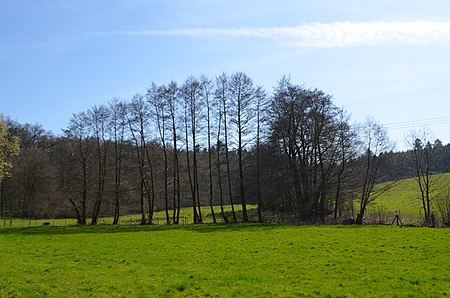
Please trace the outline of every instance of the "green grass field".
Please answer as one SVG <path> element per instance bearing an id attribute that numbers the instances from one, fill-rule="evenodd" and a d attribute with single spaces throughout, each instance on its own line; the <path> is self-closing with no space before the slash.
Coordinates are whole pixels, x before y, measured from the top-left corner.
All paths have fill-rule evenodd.
<path id="1" fill-rule="evenodd" d="M 306 226 L 229 224 L 225 225 L 146 226 L 51 227 L 0 229 L 0 297 L 40 297 L 44 296 L 73 297 L 182 297 L 187 296 L 254 297 L 442 297 L 450 295 L 450 258 L 448 247 L 450 240 L 450 229 L 404 228 L 381 226 Z"/>
<path id="2" fill-rule="evenodd" d="M 75 218 L 61 219 L 36 219 L 6 218 L 0 218 L 0 227 L 8 228 L 11 227 L 37 227 L 42 226 L 43 223 L 48 222 L 52 226 L 64 227 L 77 225 L 77 222 Z M 139 225 L 141 216 L 138 213 L 133 215 L 122 215 L 119 220 L 119 225 Z M 181 208 L 180 213 L 180 224 L 189 224 L 193 223 L 193 209 L 188 207 L 186 208 Z M 158 211 L 154 213 L 153 220 L 154 225 L 166 225 L 165 211 Z M 203 221 L 205 223 L 213 223 L 213 219 L 211 215 L 210 207 L 202 207 Z M 103 217 L 99 219 L 98 225 L 111 225 L 113 221 L 113 217 Z M 224 221 L 220 213 L 220 206 L 214 206 L 214 210 L 216 217 L 216 223 L 223 223 Z M 256 213 L 257 205 L 247 205 L 247 210 L 251 213 L 249 214 L 255 213 L 254 221 L 256 221 Z M 224 211 L 227 215 L 230 222 L 232 221 L 231 206 L 224 206 Z M 243 210 L 241 205 L 235 205 L 234 207 L 238 217 L 238 221 L 241 221 L 239 212 Z M 172 218 L 172 209 L 169 213 Z M 88 218 L 88 225 L 90 221 Z"/>
<path id="3" fill-rule="evenodd" d="M 376 212 L 381 212 L 391 216 L 397 211 L 408 221 L 412 223 L 418 223 L 423 217 L 422 203 L 420 197 L 420 192 L 417 183 L 414 179 L 405 179 L 400 182 L 381 196 L 374 202 L 368 206 L 367 213 Z M 433 176 L 435 183 L 435 190 L 433 194 L 434 195 L 440 190 L 444 190 L 450 186 L 450 173 L 446 173 Z M 439 218 L 439 214 L 436 206 L 432 206 L 435 213 Z"/>

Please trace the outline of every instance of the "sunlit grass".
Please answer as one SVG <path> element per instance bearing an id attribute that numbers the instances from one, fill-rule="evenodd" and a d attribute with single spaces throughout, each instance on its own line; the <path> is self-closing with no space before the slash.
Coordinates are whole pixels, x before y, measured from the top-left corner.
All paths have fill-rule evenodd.
<path id="1" fill-rule="evenodd" d="M 70 226 L 77 225 L 77 221 L 73 218 L 63 219 L 31 219 L 9 218 L 0 218 L 0 227 L 36 227 L 41 226 L 45 223 L 49 223 L 52 226 Z M 119 225 L 140 225 L 141 214 L 135 214 L 133 215 L 124 215 L 119 218 Z M 189 224 L 193 223 L 193 208 L 180 208 L 180 224 Z M 161 210 L 154 213 L 153 218 L 153 225 L 162 225 L 166 224 L 165 210 Z M 204 223 L 213 223 L 210 207 L 202 207 L 201 209 Z M 113 221 L 113 217 L 101 217 L 98 221 L 98 225 L 112 225 Z M 221 223 L 225 222 L 220 212 L 220 206 L 214 206 L 214 210 L 216 217 L 216 222 Z M 231 206 L 229 205 L 224 206 L 224 211 L 230 222 L 232 221 L 231 210 Z M 247 205 L 247 210 L 257 210 L 257 205 Z M 242 209 L 242 205 L 236 205 L 234 206 L 236 213 L 240 212 Z M 169 210 L 169 214 L 172 221 L 173 210 Z M 239 222 L 241 220 L 238 216 Z"/>
<path id="2" fill-rule="evenodd" d="M 232 297 L 439 297 L 450 295 L 450 257 L 448 253 L 449 229 L 405 228 L 379 226 L 347 227 L 339 226 L 292 226 L 280 225 L 239 224 L 231 225 L 139 226 L 121 226 L 33 228 L 13 228 L 0 230 L 0 296 L 11 297 L 39 297 L 46 296 L 69 297 L 129 297 L 206 297 L 211 296 Z"/>
<path id="3" fill-rule="evenodd" d="M 415 219 L 419 220 L 423 218 L 423 211 L 422 202 L 420 198 L 420 192 L 416 181 L 412 178 L 410 179 L 406 179 L 401 181 L 382 195 L 373 203 L 368 206 L 368 213 L 375 212 L 380 212 L 392 215 L 396 212 L 399 212 L 401 216 L 407 217 L 411 220 Z M 440 190 L 446 189 L 450 183 L 450 173 L 443 174 L 432 176 L 435 182 L 433 195 L 437 194 Z M 438 211 L 434 203 L 432 206 L 433 211 L 438 215 Z"/>

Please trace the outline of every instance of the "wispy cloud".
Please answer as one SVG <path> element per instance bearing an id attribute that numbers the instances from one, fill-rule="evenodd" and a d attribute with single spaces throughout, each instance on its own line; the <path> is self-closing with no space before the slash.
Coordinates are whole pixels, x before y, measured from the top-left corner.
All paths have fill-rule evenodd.
<path id="1" fill-rule="evenodd" d="M 311 23 L 290 27 L 228 28 L 187 28 L 164 30 L 130 31 L 111 31 L 91 32 L 91 36 L 117 35 L 136 36 L 178 36 L 202 38 L 250 38 L 274 40 L 285 46 L 296 47 L 308 47 L 313 48 L 330 47 L 372 46 L 397 44 L 412 45 L 430 45 L 435 44 L 450 45 L 450 21 L 426 21 L 392 22 L 379 21 L 375 22 L 344 22 L 322 23 Z"/>

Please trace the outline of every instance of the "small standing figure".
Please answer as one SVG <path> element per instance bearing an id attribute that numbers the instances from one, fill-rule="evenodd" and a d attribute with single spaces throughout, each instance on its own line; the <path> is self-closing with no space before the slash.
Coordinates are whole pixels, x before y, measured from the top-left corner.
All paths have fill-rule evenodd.
<path id="1" fill-rule="evenodd" d="M 398 214 L 396 210 L 395 212 L 396 214 L 392 222 L 392 226 L 393 225 L 395 221 L 396 223 L 397 226 L 402 226 L 403 224 L 400 218 L 399 213 Z"/>

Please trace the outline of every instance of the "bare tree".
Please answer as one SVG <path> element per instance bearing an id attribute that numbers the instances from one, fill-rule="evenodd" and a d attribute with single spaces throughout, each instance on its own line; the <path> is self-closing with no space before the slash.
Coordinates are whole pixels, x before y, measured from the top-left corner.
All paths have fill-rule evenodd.
<path id="1" fill-rule="evenodd" d="M 361 180 L 359 206 L 359 211 L 356 220 L 356 224 L 362 224 L 367 206 L 385 192 L 394 186 L 396 182 L 386 183 L 383 187 L 375 188 L 375 185 L 380 182 L 382 177 L 381 167 L 386 161 L 386 153 L 392 150 L 393 146 L 389 140 L 386 129 L 379 124 L 372 118 L 369 117 L 361 128 L 362 156 L 360 160 L 361 164 L 361 172 L 360 174 Z"/>
<path id="2" fill-rule="evenodd" d="M 286 190 L 285 196 L 289 197 L 295 216 L 298 220 L 315 221 L 323 222 L 329 209 L 331 192 L 335 182 L 336 170 L 338 166 L 339 154 L 339 133 L 341 124 L 340 111 L 332 102 L 332 97 L 319 90 L 308 90 L 293 84 L 284 76 L 275 90 L 271 108 L 271 141 L 274 146 L 284 158 L 285 165 L 283 168 L 285 177 L 289 182 L 291 190 Z"/>
<path id="3" fill-rule="evenodd" d="M 440 153 L 442 146 L 442 142 L 438 139 L 433 142 L 431 140 L 431 132 L 427 130 L 423 130 L 422 132 L 411 132 L 410 137 L 410 144 L 412 147 L 414 156 L 413 161 L 413 167 L 416 181 L 420 191 L 420 196 L 425 218 L 424 225 L 429 226 L 434 226 L 434 215 L 431 210 L 432 194 L 435 191 L 436 177 L 432 175 L 436 173 L 436 168 L 440 160 Z"/>
<path id="4" fill-rule="evenodd" d="M 261 164 L 260 160 L 261 142 L 261 132 L 265 123 L 267 123 L 266 115 L 267 109 L 267 103 L 266 96 L 265 92 L 262 87 L 257 87 L 255 91 L 256 109 L 256 176 L 257 190 L 258 212 L 258 218 L 259 222 L 263 222 L 262 210 L 263 208 L 263 203 L 261 192 Z"/>
<path id="5" fill-rule="evenodd" d="M 163 150 L 164 158 L 164 200 L 166 223 L 170 225 L 170 219 L 168 201 L 168 151 L 166 141 L 167 122 L 168 114 L 167 110 L 168 108 L 168 102 L 164 99 L 165 93 L 165 86 L 157 86 L 154 82 L 148 90 L 147 95 L 147 99 L 153 107 L 153 113 L 156 123 L 159 135 Z M 179 170 L 176 172 L 179 173 Z"/>
<path id="6" fill-rule="evenodd" d="M 316 221 L 324 222 L 327 211 L 328 198 L 331 196 L 332 183 L 333 183 L 339 157 L 338 150 L 338 144 L 340 125 L 339 116 L 341 111 L 332 103 L 332 96 L 316 89 L 306 93 L 311 99 L 311 105 L 308 111 L 309 117 L 311 121 L 308 122 L 311 135 L 311 146 L 309 155 L 311 156 L 312 180 L 309 187 L 312 195 L 312 209 Z"/>
<path id="7" fill-rule="evenodd" d="M 229 153 L 229 145 L 228 138 L 229 134 L 228 125 L 228 121 L 227 117 L 229 109 L 228 105 L 229 103 L 229 91 L 228 78 L 225 73 L 223 74 L 216 79 L 216 89 L 215 93 L 216 99 L 219 103 L 219 107 L 221 110 L 221 115 L 223 127 L 224 145 L 223 143 L 225 153 L 228 182 L 228 186 L 229 200 L 232 210 L 233 222 L 237 223 L 236 213 L 234 207 L 233 196 L 231 182 L 230 160 Z M 219 127 L 222 124 L 218 123 Z M 218 146 L 219 149 L 219 143 Z"/>
<path id="8" fill-rule="evenodd" d="M 304 111 L 308 103 L 303 95 L 303 90 L 300 86 L 296 86 L 291 83 L 288 78 L 283 77 L 279 82 L 275 91 L 270 111 L 271 115 L 271 140 L 275 147 L 285 158 L 286 163 L 284 176 L 285 175 L 292 189 L 287 193 L 292 193 L 293 197 L 290 204 L 294 210 L 296 219 L 307 219 L 307 208 L 305 190 L 301 182 L 308 179 L 302 177 L 301 171 L 307 169 L 306 147 L 309 142 L 305 137 L 306 135 L 305 115 Z"/>
<path id="9" fill-rule="evenodd" d="M 140 200 L 141 224 L 146 224 L 145 205 L 145 195 L 147 198 L 147 202 L 149 213 L 149 225 L 151 223 L 154 207 L 154 192 L 153 169 L 147 146 L 148 140 L 148 131 L 150 113 L 149 111 L 149 107 L 146 103 L 142 95 L 136 94 L 133 98 L 129 108 L 130 112 L 128 121 L 131 134 L 134 141 L 137 155 L 140 177 Z"/>
<path id="10" fill-rule="evenodd" d="M 208 180 L 209 188 L 209 203 L 210 207 L 211 215 L 213 219 L 213 223 L 216 223 L 216 216 L 215 216 L 213 199 L 214 195 L 213 188 L 212 160 L 211 136 L 212 132 L 212 114 L 213 104 L 211 96 L 213 91 L 212 92 L 213 85 L 210 79 L 205 76 L 201 76 L 200 81 L 201 83 L 203 104 L 204 103 L 206 107 L 206 114 L 207 136 L 208 163 L 208 167 L 209 181 Z"/>
<path id="11" fill-rule="evenodd" d="M 102 106 L 95 106 L 87 112 L 89 122 L 91 126 L 96 144 L 97 170 L 97 188 L 95 200 L 94 205 L 94 209 L 92 214 L 91 225 L 95 225 L 97 224 L 100 213 L 104 195 L 107 164 L 107 153 L 108 153 L 106 140 L 107 128 L 107 124 L 109 116 L 109 112 L 107 108 L 101 105 Z"/>
<path id="12" fill-rule="evenodd" d="M 20 211 L 19 213 L 22 218 L 35 218 L 39 213 L 41 205 L 45 205 L 44 201 L 54 189 L 53 185 L 53 169 L 52 164 L 48 155 L 45 151 L 38 147 L 33 146 L 24 151 L 20 154 L 20 158 L 14 167 L 12 180 L 15 180 L 20 183 L 15 184 L 16 193 L 20 202 Z"/>
<path id="13" fill-rule="evenodd" d="M 151 150 L 152 149 L 148 146 L 152 145 L 148 142 L 144 143 L 145 148 L 144 153 L 145 151 L 145 157 L 147 162 L 148 168 L 149 173 L 147 174 L 147 179 L 150 179 L 149 180 L 146 185 L 147 200 L 148 210 L 148 224 L 153 224 L 153 219 L 155 204 L 155 181 L 153 164 L 150 152 Z"/>
<path id="14" fill-rule="evenodd" d="M 219 199 L 220 205 L 221 215 L 225 223 L 228 223 L 228 219 L 224 211 L 224 198 L 222 181 L 221 158 L 221 153 L 223 145 L 221 140 L 222 134 L 222 129 L 223 123 L 222 118 L 222 105 L 221 98 L 223 98 L 226 91 L 226 76 L 217 77 L 216 82 L 216 88 L 215 95 L 216 99 L 214 107 L 215 105 L 217 131 L 216 136 L 216 152 L 217 162 L 216 160 L 217 168 L 217 185 L 219 193 Z"/>
<path id="15" fill-rule="evenodd" d="M 17 213 L 22 209 L 22 215 L 34 216 L 40 212 L 37 208 L 44 192 L 58 192 L 54 198 L 68 197 L 62 216 L 75 213 L 79 224 L 86 224 L 87 217 L 91 216 L 93 225 L 107 212 L 114 216 L 113 224 L 118 224 L 121 212 L 140 212 L 142 224 L 153 223 L 153 210 L 165 208 L 165 222 L 179 224 L 181 205 L 192 206 L 195 224 L 204 221 L 201 205 L 208 206 L 214 221 L 237 222 L 241 212 L 236 213 L 235 204 L 242 203 L 242 221 L 249 222 L 248 203 L 258 203 L 258 220 L 262 222 L 265 209 L 285 216 L 281 221 L 300 222 L 323 222 L 328 218 L 337 220 L 349 205 L 351 194 L 357 194 L 359 206 L 356 222 L 362 223 L 368 206 L 393 184 L 376 185 L 384 180 L 382 167 L 390 154 L 385 154 L 391 147 L 385 130 L 371 118 L 360 129 L 360 137 L 349 123 L 349 118 L 342 109 L 335 107 L 332 96 L 316 89 L 306 89 L 283 77 L 270 98 L 245 73 L 237 72 L 230 76 L 222 74 L 213 81 L 204 76 L 187 78 L 181 86 L 174 82 L 163 85 L 152 84 L 145 97 L 136 94 L 129 104 L 115 99 L 110 102 L 108 107 L 94 106 L 87 111 L 73 116 L 63 138 L 55 138 L 53 148 L 34 147 L 13 160 L 7 166 L 0 154 L 0 173 L 7 167 L 11 173 L 20 174 L 20 178 L 0 179 L 0 214 L 4 212 L 3 193 Z M 417 135 L 409 141 L 412 164 L 421 195 L 426 225 L 432 225 L 434 199 L 438 202 L 433 186 L 441 144 Z M 213 207 L 220 204 L 220 213 Z M 109 201 L 111 209 L 105 208 Z M 24 137 L 24 142 L 33 142 Z M 52 187 L 44 188 L 43 183 Z"/>
<path id="16" fill-rule="evenodd" d="M 244 169 L 243 164 L 244 160 L 243 151 L 246 145 L 249 140 L 247 139 L 254 127 L 255 108 L 254 105 L 255 89 L 252 81 L 247 75 L 242 72 L 239 72 L 232 75 L 229 83 L 230 93 L 230 105 L 232 109 L 231 120 L 236 129 L 237 139 L 237 144 L 239 180 L 239 184 L 240 196 L 242 208 L 243 222 L 249 222 L 248 218 L 245 188 L 244 185 Z"/>
<path id="17" fill-rule="evenodd" d="M 202 223 L 202 218 L 199 194 L 198 174 L 197 153 L 198 149 L 197 144 L 197 121 L 200 111 L 199 102 L 200 104 L 201 89 L 200 82 L 193 77 L 189 77 L 185 82 L 181 90 L 182 96 L 184 100 L 184 108 L 185 114 L 184 118 L 185 126 L 185 133 L 186 153 L 187 169 L 191 194 L 194 219 L 194 223 Z M 189 148 L 190 139 L 192 142 L 192 170 L 191 172 L 190 146 Z"/>
<path id="18" fill-rule="evenodd" d="M 336 189 L 333 217 L 336 223 L 338 217 L 338 213 L 342 204 L 342 192 L 343 186 L 345 182 L 345 178 L 350 177 L 350 175 L 345 175 L 347 171 L 350 167 L 349 166 L 356 158 L 356 153 L 355 149 L 356 143 L 356 132 L 350 127 L 349 122 L 349 116 L 341 109 L 339 118 L 338 129 L 337 151 L 338 157 L 337 166 Z"/>
<path id="19" fill-rule="evenodd" d="M 68 173 L 68 178 L 71 180 L 66 183 L 66 188 L 65 192 L 76 214 L 78 225 L 86 225 L 87 206 L 89 199 L 88 195 L 89 187 L 89 168 L 93 150 L 92 144 L 89 140 L 90 133 L 88 125 L 88 117 L 85 112 L 72 115 L 69 126 L 64 132 L 67 140 L 73 144 L 70 149 L 72 150 L 67 159 L 71 166 L 71 173 Z"/>
<path id="20" fill-rule="evenodd" d="M 121 184 L 122 180 L 122 172 L 124 156 L 125 136 L 126 129 L 127 125 L 127 105 L 123 102 L 116 98 L 115 98 L 109 102 L 110 118 L 111 137 L 113 142 L 114 150 L 114 207 L 113 224 L 116 225 L 119 223 L 120 209 L 120 197 L 122 194 Z"/>
<path id="21" fill-rule="evenodd" d="M 172 198 L 173 212 L 172 217 L 173 223 L 178 224 L 179 220 L 180 206 L 181 202 L 180 181 L 179 165 L 178 152 L 178 142 L 177 123 L 179 103 L 179 99 L 178 95 L 179 93 L 179 89 L 176 82 L 172 81 L 163 90 L 163 99 L 167 108 L 168 117 L 170 122 L 170 127 L 172 134 L 173 166 L 172 177 L 173 191 Z"/>

